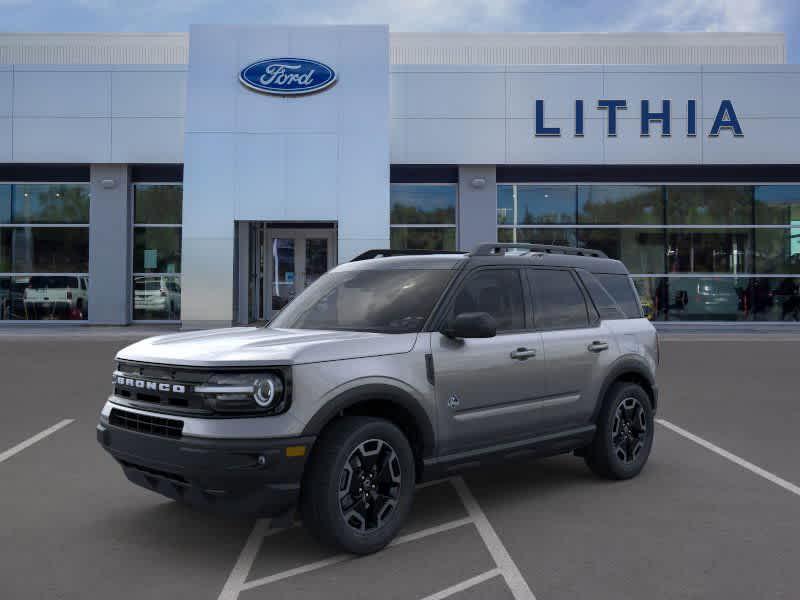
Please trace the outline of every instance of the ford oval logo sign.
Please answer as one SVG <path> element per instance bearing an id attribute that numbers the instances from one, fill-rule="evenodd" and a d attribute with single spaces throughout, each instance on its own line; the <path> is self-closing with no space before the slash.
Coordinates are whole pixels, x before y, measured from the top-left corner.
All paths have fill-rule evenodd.
<path id="1" fill-rule="evenodd" d="M 336 74 L 333 69 L 322 63 L 310 59 L 288 58 L 275 58 L 257 61 L 242 69 L 239 76 L 240 81 L 246 86 L 256 91 L 278 95 L 299 95 L 313 93 L 324 89 L 336 82 Z"/>

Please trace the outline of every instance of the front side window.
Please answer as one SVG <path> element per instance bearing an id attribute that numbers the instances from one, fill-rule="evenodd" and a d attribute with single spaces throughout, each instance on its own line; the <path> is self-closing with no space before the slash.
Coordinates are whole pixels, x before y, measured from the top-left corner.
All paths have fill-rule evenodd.
<path id="1" fill-rule="evenodd" d="M 475 274 L 471 275 L 459 291 L 454 299 L 450 313 L 451 318 L 463 313 L 484 312 L 489 314 L 497 321 L 497 332 L 522 330 L 525 326 L 523 293 L 519 273 L 516 269 L 492 269 L 479 271 Z"/>
<path id="2" fill-rule="evenodd" d="M 436 269 L 359 269 L 328 272 L 322 276 L 286 306 L 270 324 L 271 328 L 362 331 L 396 334 L 419 332 L 428 318 L 433 308 L 454 273 L 450 270 Z"/>
<path id="3" fill-rule="evenodd" d="M 538 329 L 545 330 L 552 330 L 582 328 L 588 327 L 588 314 L 584 296 L 572 274 L 565 270 L 535 269 L 526 269 L 527 274 L 534 296 L 534 308 L 535 322 Z"/>
<path id="4" fill-rule="evenodd" d="M 179 320 L 181 304 L 181 260 L 182 184 L 135 184 L 134 189 L 133 226 L 133 249 L 132 316 L 134 320 Z"/>
<path id="5" fill-rule="evenodd" d="M 451 251 L 456 250 L 456 222 L 457 184 L 391 184 L 390 195 L 391 249 L 440 250 Z"/>

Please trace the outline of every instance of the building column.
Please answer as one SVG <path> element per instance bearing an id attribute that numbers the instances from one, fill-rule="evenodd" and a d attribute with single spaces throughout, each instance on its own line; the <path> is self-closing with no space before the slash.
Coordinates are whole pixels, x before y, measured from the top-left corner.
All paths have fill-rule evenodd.
<path id="1" fill-rule="evenodd" d="M 90 235 L 89 258 L 88 322 L 94 324 L 124 325 L 130 322 L 129 298 L 130 294 L 130 226 L 129 173 L 127 165 L 93 164 L 90 168 Z"/>
<path id="2" fill-rule="evenodd" d="M 493 164 L 488 166 L 459 166 L 458 237 L 458 249 L 465 251 L 471 251 L 477 244 L 497 241 L 497 205 L 496 168 Z"/>

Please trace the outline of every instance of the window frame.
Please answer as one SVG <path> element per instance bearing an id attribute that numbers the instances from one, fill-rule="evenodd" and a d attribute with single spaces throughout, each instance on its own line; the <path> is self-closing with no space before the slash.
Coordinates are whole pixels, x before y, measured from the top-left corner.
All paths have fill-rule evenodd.
<path id="1" fill-rule="evenodd" d="M 76 229 L 86 229 L 89 233 L 89 253 L 91 246 L 91 197 L 91 181 L 58 181 L 44 180 L 38 181 L 9 180 L 0 182 L 0 186 L 11 186 L 10 198 L 13 202 L 14 195 L 14 186 L 20 185 L 55 186 L 85 186 L 89 202 L 89 220 L 85 223 L 0 223 L 0 229 L 30 228 L 57 229 L 69 228 Z M 9 279 L 9 294 L 11 289 L 11 280 L 18 277 L 53 276 L 77 277 L 81 283 L 85 283 L 85 290 L 88 298 L 91 287 L 90 275 L 91 265 L 91 259 L 90 254 L 87 258 L 87 272 L 52 272 L 4 271 L 0 272 L 0 280 Z M 13 319 L 5 320 L 0 317 L 0 325 L 29 324 L 40 324 L 46 322 L 46 319 Z M 86 318 L 81 320 L 55 319 L 51 322 L 61 325 L 77 326 L 89 323 L 88 301 Z"/>
<path id="2" fill-rule="evenodd" d="M 669 181 L 649 179 L 640 181 L 608 181 L 603 179 L 540 181 L 529 179 L 511 178 L 497 182 L 495 192 L 496 209 L 499 205 L 501 186 L 543 185 L 547 187 L 564 186 L 570 188 L 581 186 L 659 186 L 666 199 L 668 188 L 689 187 L 748 187 L 752 193 L 752 218 L 746 223 L 688 224 L 667 224 L 668 201 L 664 203 L 664 213 L 661 224 L 622 223 L 612 224 L 591 224 L 587 223 L 518 225 L 514 222 L 516 215 L 507 224 L 494 223 L 496 240 L 519 240 L 518 232 L 537 228 L 541 231 L 552 229 L 561 231 L 552 239 L 569 240 L 574 233 L 576 240 L 583 229 L 608 229 L 621 231 L 634 229 L 659 231 L 663 233 L 665 242 L 663 265 L 652 272 L 630 269 L 629 274 L 640 300 L 640 305 L 656 306 L 656 302 L 652 295 L 663 280 L 671 281 L 676 278 L 690 279 L 737 280 L 761 280 L 771 287 L 777 286 L 782 279 L 800 279 L 800 269 L 791 269 L 786 266 L 792 255 L 790 246 L 786 246 L 785 252 L 789 252 L 775 268 L 764 264 L 764 248 L 769 248 L 767 233 L 780 231 L 783 240 L 791 240 L 792 232 L 800 228 L 789 221 L 778 223 L 765 223 L 759 215 L 759 195 L 765 193 L 764 188 L 785 188 L 777 193 L 788 193 L 791 197 L 792 188 L 800 189 L 800 177 L 773 182 L 755 178 L 745 181 L 712 181 L 705 179 L 678 181 Z M 668 241 L 673 230 L 747 230 L 752 240 L 747 248 L 750 258 L 750 264 L 747 270 L 741 269 L 734 273 L 703 273 L 699 272 L 677 273 L 670 272 L 667 263 Z M 684 320 L 660 311 L 646 318 L 657 321 Z M 755 301 L 748 296 L 747 300 L 751 306 Z M 746 320 L 759 320 L 750 315 Z M 576 215 L 580 208 L 576 199 Z M 639 295 L 639 288 L 647 292 Z"/>
<path id="3" fill-rule="evenodd" d="M 443 229 L 441 230 L 452 229 L 455 231 L 455 248 L 452 250 L 458 250 L 459 246 L 459 211 L 460 203 L 459 184 L 456 182 L 390 182 L 389 187 L 390 196 L 389 201 L 390 222 L 389 227 L 389 244 L 391 248 L 391 232 L 395 229 Z M 404 224 L 400 223 L 396 224 L 391 221 L 392 204 L 391 199 L 391 191 L 394 186 L 411 187 L 445 187 L 454 189 L 455 193 L 455 213 L 454 223 L 450 224 Z"/>
<path id="4" fill-rule="evenodd" d="M 182 317 L 177 319 L 135 319 L 135 281 L 137 277 L 153 277 L 176 278 L 181 282 L 181 315 L 183 303 L 182 298 L 183 242 L 183 211 L 181 211 L 181 222 L 177 224 L 151 224 L 147 223 L 137 224 L 135 211 L 136 191 L 137 186 L 176 186 L 181 188 L 181 201 L 183 201 L 183 181 L 139 181 L 130 183 L 129 190 L 129 242 L 128 246 L 129 282 L 129 292 L 128 309 L 130 322 L 134 324 L 174 324 L 182 322 Z M 179 272 L 171 273 L 159 271 L 147 272 L 139 272 L 134 270 L 135 248 L 135 234 L 137 228 L 141 229 L 152 228 L 178 229 L 180 233 L 181 268 Z"/>

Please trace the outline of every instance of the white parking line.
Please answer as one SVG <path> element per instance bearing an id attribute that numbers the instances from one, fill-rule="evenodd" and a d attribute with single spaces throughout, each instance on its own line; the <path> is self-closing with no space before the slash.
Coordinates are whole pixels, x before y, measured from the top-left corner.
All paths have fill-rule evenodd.
<path id="1" fill-rule="evenodd" d="M 0 464 L 13 456 L 66 426 L 74 422 L 74 419 L 65 419 L 29 438 L 0 454 Z"/>
<path id="2" fill-rule="evenodd" d="M 306 573 L 357 558 L 354 554 L 339 554 L 325 559 L 242 584 L 239 589 L 243 591 Z M 462 518 L 396 538 L 388 546 L 392 547 L 414 541 L 467 525 L 473 522 L 471 518 Z"/>
<path id="3" fill-rule="evenodd" d="M 751 472 L 800 497 L 800 487 L 716 445 L 668 421 L 658 418 L 656 422 L 676 433 L 730 461 Z"/>
<path id="4" fill-rule="evenodd" d="M 478 533 L 496 564 L 495 568 L 449 587 L 422 600 L 441 600 L 497 576 L 502 576 L 516 600 L 536 600 L 525 580 L 462 478 L 455 477 L 422 484 L 417 488 L 428 487 L 448 482 L 453 485 L 469 516 L 398 537 L 388 547 L 401 545 L 471 524 L 476 526 Z M 217 600 L 236 600 L 241 592 L 355 559 L 355 555 L 341 554 L 254 580 L 246 581 L 263 541 L 267 537 L 287 529 L 269 529 L 269 520 L 259 519 L 255 524 Z"/>
<path id="5" fill-rule="evenodd" d="M 269 529 L 270 523 L 270 519 L 258 519 L 255 523 L 253 528 L 219 596 L 219 600 L 235 600 L 238 596 L 247 577 L 263 540 L 267 537 L 287 530 L 285 529 Z"/>
<path id="6" fill-rule="evenodd" d="M 462 477 L 454 477 L 452 482 L 468 513 L 473 520 L 481 537 L 504 578 L 515 600 L 535 600 L 535 596 L 489 521 L 464 481 Z"/>
<path id="7" fill-rule="evenodd" d="M 479 575 L 471 578 L 449 587 L 434 594 L 427 596 L 420 600 L 442 600 L 452 595 L 468 589 L 495 577 L 503 575 L 497 567 Z"/>

